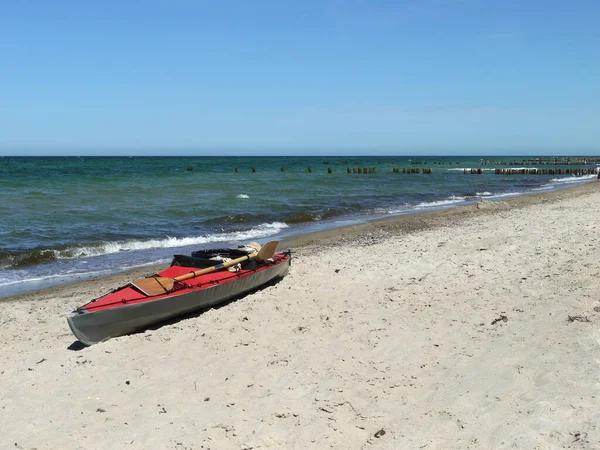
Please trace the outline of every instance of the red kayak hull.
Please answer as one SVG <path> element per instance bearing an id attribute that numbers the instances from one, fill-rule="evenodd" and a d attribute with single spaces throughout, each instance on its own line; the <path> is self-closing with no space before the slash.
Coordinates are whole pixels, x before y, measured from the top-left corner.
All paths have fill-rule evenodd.
<path id="1" fill-rule="evenodd" d="M 158 296 L 148 297 L 131 285 L 125 286 L 90 302 L 78 308 L 67 317 L 70 328 L 79 341 L 86 345 L 91 345 L 115 337 L 141 330 L 151 325 L 237 298 L 287 274 L 291 261 L 290 253 L 278 253 L 272 259 L 252 269 L 243 269 L 237 272 L 230 272 L 226 270 L 220 270 L 196 277 L 177 284 L 172 292 Z M 157 275 L 173 278 L 199 269 L 191 267 L 173 266 Z"/>

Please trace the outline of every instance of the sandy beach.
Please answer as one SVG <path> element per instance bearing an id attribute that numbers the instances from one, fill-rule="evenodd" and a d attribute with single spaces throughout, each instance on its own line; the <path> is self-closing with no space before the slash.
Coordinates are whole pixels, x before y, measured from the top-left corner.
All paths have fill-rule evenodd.
<path id="1" fill-rule="evenodd" d="M 294 258 L 289 275 L 275 285 L 218 308 L 167 325 L 89 347 L 78 346 L 66 323 L 66 315 L 78 306 L 158 267 L 154 267 L 0 299 L 0 424 L 0 448 L 33 449 L 428 449 L 509 449 L 600 448 L 600 332 L 600 225 L 598 219 L 600 180 L 574 188 L 439 211 L 395 217 L 345 228 L 295 237 L 281 244 L 292 249 Z"/>

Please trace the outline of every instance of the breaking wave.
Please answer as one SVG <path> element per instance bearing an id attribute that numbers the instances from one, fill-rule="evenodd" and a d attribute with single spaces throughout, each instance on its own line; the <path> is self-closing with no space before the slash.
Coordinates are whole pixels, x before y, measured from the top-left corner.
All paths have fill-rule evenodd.
<path id="1" fill-rule="evenodd" d="M 473 192 L 465 193 L 464 196 L 468 198 L 471 197 L 487 197 L 492 195 L 490 192 L 486 191 L 482 192 Z"/>
<path id="2" fill-rule="evenodd" d="M 0 254 L 0 269 L 23 267 L 65 259 L 75 259 L 105 255 L 122 252 L 166 248 L 172 248 L 206 244 L 215 242 L 239 241 L 263 238 L 274 235 L 289 226 L 283 222 L 262 223 L 249 230 L 207 234 L 202 236 L 188 237 L 181 238 L 168 236 L 164 238 L 144 240 L 132 240 L 117 242 L 105 242 L 96 244 L 80 245 L 51 249 L 34 249 L 16 253 Z"/>
<path id="3" fill-rule="evenodd" d="M 467 197 L 461 196 L 451 196 L 447 198 L 440 200 L 428 202 L 422 202 L 418 204 L 414 205 L 407 203 L 391 208 L 382 210 L 380 209 L 376 210 L 376 212 L 384 212 L 390 214 L 407 213 L 405 212 L 442 208 L 464 202 L 467 200 Z"/>
<path id="4" fill-rule="evenodd" d="M 505 193 L 494 194 L 488 197 L 492 198 L 502 198 L 518 196 L 523 195 L 523 192 L 507 192 Z"/>
<path id="5" fill-rule="evenodd" d="M 448 198 L 441 200 L 429 202 L 423 202 L 415 205 L 414 209 L 419 210 L 424 209 L 437 208 L 451 205 L 463 202 L 467 199 L 464 197 L 456 196 L 452 196 Z"/>
<path id="6" fill-rule="evenodd" d="M 558 184 L 571 184 L 580 183 L 593 179 L 594 179 L 598 176 L 595 174 L 590 174 L 592 175 L 572 176 L 571 176 L 563 178 L 554 178 L 550 180 L 551 183 Z"/>
<path id="7" fill-rule="evenodd" d="M 587 182 L 597 178 L 597 174 L 589 174 L 591 175 L 576 176 L 572 175 L 567 177 L 559 178 L 553 178 L 549 180 L 549 183 L 543 185 L 537 188 L 531 189 L 534 191 L 541 191 L 550 190 L 556 187 L 564 186 L 572 184 L 579 184 Z"/>

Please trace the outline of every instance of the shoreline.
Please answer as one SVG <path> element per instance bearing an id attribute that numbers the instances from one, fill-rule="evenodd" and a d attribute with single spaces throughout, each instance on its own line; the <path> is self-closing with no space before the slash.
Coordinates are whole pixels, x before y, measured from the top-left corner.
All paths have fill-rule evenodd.
<path id="1" fill-rule="evenodd" d="M 493 176 L 494 166 L 474 157 L 394 158 L 372 157 L 359 161 L 345 157 L 316 164 L 314 158 L 300 158 L 285 164 L 275 158 L 265 157 L 251 163 L 259 174 L 240 168 L 240 173 L 234 172 L 234 165 L 217 158 L 205 164 L 198 161 L 184 164 L 160 159 L 100 163 L 85 160 L 19 163 L 13 168 L 26 171 L 27 176 L 21 180 L 10 170 L 6 173 L 9 183 L 33 193 L 22 208 L 17 189 L 8 189 L 6 199 L 6 215 L 14 220 L 15 230 L 8 226 L 6 244 L 0 256 L 0 297 L 6 298 L 47 288 L 170 262 L 173 253 L 187 253 L 213 245 L 230 245 L 261 239 L 268 235 L 275 239 L 397 215 L 411 214 L 475 202 L 482 196 L 492 201 L 543 190 L 561 189 L 568 185 L 590 182 L 593 175 L 572 176 L 580 171 L 568 165 L 550 165 L 546 175 L 529 175 Z M 198 197 L 191 191 L 179 192 L 180 182 L 195 182 L 210 176 L 224 176 L 225 187 L 212 185 Z M 501 166 L 515 172 L 530 170 L 533 164 L 516 165 L 515 157 L 504 157 Z M 128 202 L 116 204 L 107 196 L 94 196 L 94 191 L 108 189 Z M 133 198 L 128 192 L 130 178 L 140 181 L 140 189 Z M 421 169 L 434 170 L 435 175 L 412 176 L 407 174 Z M 481 177 L 461 174 L 476 168 L 488 174 Z M 50 189 L 42 180 L 56 177 L 58 184 Z M 81 189 L 72 192 L 69 183 L 81 183 Z M 152 181 L 151 174 L 158 170 L 162 174 L 159 180 Z M 112 212 L 95 217 L 95 211 L 108 209 Z M 376 173 L 364 177 L 367 168 L 377 169 Z M 131 172 L 128 177 L 115 176 L 122 170 Z M 72 208 L 83 201 L 90 207 Z M 97 173 L 106 173 L 108 178 L 96 177 Z M 584 170 L 592 171 L 597 169 L 590 164 Z M 307 167 L 314 167 L 314 174 L 307 173 Z M 287 185 L 283 191 L 279 189 L 283 181 Z M 364 175 L 357 175 L 362 165 Z"/>
<path id="2" fill-rule="evenodd" d="M 50 287 L 117 274 L 146 267 L 154 268 L 169 263 L 174 252 L 187 254 L 201 247 L 205 248 L 211 243 L 243 243 L 267 234 L 272 234 L 271 240 L 356 224 L 408 214 L 416 214 L 475 203 L 481 194 L 486 200 L 503 201 L 506 197 L 530 195 L 537 189 L 560 190 L 569 185 L 590 182 L 590 176 L 578 177 L 532 178 L 522 186 L 518 176 L 487 178 L 483 187 L 476 177 L 453 174 L 452 170 L 464 169 L 447 169 L 442 178 L 392 176 L 388 179 L 400 190 L 390 198 L 378 180 L 389 177 L 384 173 L 373 177 L 362 177 L 360 183 L 367 188 L 369 201 L 359 206 L 352 199 L 355 194 L 347 183 L 353 177 L 338 173 L 334 185 L 350 189 L 350 200 L 345 199 L 343 190 L 336 191 L 340 199 L 340 209 L 334 206 L 333 215 L 320 207 L 311 212 L 307 204 L 300 210 L 298 205 L 283 214 L 277 214 L 273 208 L 263 205 L 256 209 L 250 200 L 244 200 L 231 211 L 233 215 L 226 218 L 236 221 L 236 214 L 256 215 L 262 219 L 243 225 L 238 230 L 218 229 L 206 225 L 212 221 L 199 220 L 200 225 L 186 226 L 186 220 L 165 219 L 172 224 L 149 237 L 146 230 L 138 230 L 135 225 L 120 231 L 131 238 L 122 240 L 110 238 L 114 227 L 104 221 L 91 228 L 92 235 L 86 237 L 76 233 L 72 237 L 68 225 L 62 224 L 52 234 L 70 237 L 71 243 L 57 246 L 34 234 L 23 242 L 23 252 L 9 242 L 2 259 L 0 298 L 6 298 L 37 291 Z M 254 195 L 259 195 L 260 189 L 256 185 L 248 190 Z M 265 201 L 269 205 L 276 197 L 267 193 Z M 409 195 L 406 190 L 414 183 L 417 190 Z M 424 195 L 414 194 L 423 188 Z M 244 197 L 248 195 L 235 194 L 235 198 Z M 272 211 L 268 218 L 263 211 Z M 248 183 L 256 177 L 248 177 Z M 320 181 L 330 183 L 328 178 Z M 237 210 L 238 206 L 248 211 Z"/>
<path id="3" fill-rule="evenodd" d="M 12 448 L 170 448 L 175 449 L 342 448 L 346 449 L 429 448 L 484 449 L 495 448 L 600 448 L 600 431 L 597 420 L 600 391 L 600 303 L 599 228 L 596 212 L 600 203 L 600 181 L 560 191 L 396 218 L 313 234 L 283 243 L 296 251 L 289 274 L 279 282 L 233 302 L 133 334 L 83 348 L 69 331 L 65 316 L 76 307 L 132 278 L 121 274 L 27 294 L 25 301 L 0 302 L 0 384 L 0 418 L 4 426 L 3 442 Z"/>
<path id="4" fill-rule="evenodd" d="M 369 220 L 364 223 L 349 225 L 295 235 L 283 238 L 278 246 L 278 250 L 289 249 L 293 251 L 303 247 L 320 246 L 329 246 L 361 236 L 368 235 L 367 239 L 378 239 L 391 233 L 409 233 L 447 225 L 451 223 L 457 224 L 472 217 L 540 204 L 585 195 L 600 189 L 600 184 L 594 180 L 585 183 L 545 192 L 534 193 L 512 197 L 500 200 L 486 201 L 436 210 L 404 214 Z M 158 264 L 140 267 L 117 273 L 60 284 L 0 298 L 0 302 L 35 301 L 35 296 L 59 295 L 69 297 L 82 288 L 96 293 L 98 286 L 106 286 L 106 292 L 136 279 L 157 273 L 167 268 L 169 264 Z M 90 300 L 104 294 L 102 293 L 88 299 Z"/>
<path id="5" fill-rule="evenodd" d="M 283 240 L 282 245 L 289 247 L 296 247 L 305 246 L 317 241 L 334 242 L 341 237 L 348 238 L 361 234 L 375 231 L 410 232 L 444 226 L 442 220 L 458 222 L 477 216 L 526 207 L 576 197 L 600 190 L 600 182 L 593 180 L 586 183 L 545 192 L 534 193 L 510 197 L 500 200 L 486 200 L 466 205 L 454 206 L 446 209 L 418 212 L 371 220 L 364 223 L 335 228 L 292 236 Z"/>

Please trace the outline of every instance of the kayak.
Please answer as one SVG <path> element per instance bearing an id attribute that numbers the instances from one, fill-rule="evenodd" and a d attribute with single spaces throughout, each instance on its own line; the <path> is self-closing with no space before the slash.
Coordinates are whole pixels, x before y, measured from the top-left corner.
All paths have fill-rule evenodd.
<path id="1" fill-rule="evenodd" d="M 289 251 L 275 254 L 270 258 L 260 262 L 253 259 L 233 272 L 226 270 L 216 270 L 181 281 L 176 281 L 170 290 L 159 295 L 150 295 L 139 289 L 132 283 L 117 289 L 78 308 L 68 315 L 67 319 L 70 329 L 79 341 L 88 346 L 119 336 L 142 330 L 152 325 L 237 298 L 285 276 L 291 264 L 291 255 Z M 173 265 L 154 277 L 164 277 L 159 279 L 171 279 L 183 278 L 198 268 L 187 266 Z"/>

